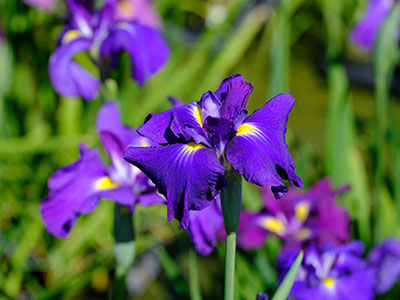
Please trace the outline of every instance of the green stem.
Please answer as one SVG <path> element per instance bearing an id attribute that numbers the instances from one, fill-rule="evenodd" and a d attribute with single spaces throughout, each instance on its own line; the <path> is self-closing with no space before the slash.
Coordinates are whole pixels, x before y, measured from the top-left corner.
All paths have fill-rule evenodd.
<path id="1" fill-rule="evenodd" d="M 136 248 L 133 227 L 133 216 L 129 209 L 124 206 L 115 203 L 114 218 L 114 232 L 115 244 L 114 248 L 115 266 L 115 275 L 113 291 L 113 299 L 128 299 L 128 293 L 125 281 L 126 275 L 133 263 L 135 255 L 135 250 Z"/>
<path id="2" fill-rule="evenodd" d="M 225 271 L 225 294 L 224 299 L 227 300 L 233 300 L 234 298 L 234 292 L 235 270 L 235 265 L 236 243 L 236 232 L 232 232 L 226 235 L 226 248 Z"/>
<path id="3" fill-rule="evenodd" d="M 190 249 L 189 254 L 189 276 L 190 282 L 189 280 L 190 290 L 190 296 L 191 300 L 201 300 L 202 298 L 200 285 L 198 273 L 197 262 L 197 256 L 196 252 L 192 249 Z"/>
<path id="4" fill-rule="evenodd" d="M 227 234 L 226 238 L 225 283 L 225 300 L 234 300 L 235 266 L 236 238 L 236 232 L 239 225 L 242 201 L 242 178 L 240 174 L 232 168 L 225 172 L 225 177 L 227 180 L 227 186 L 221 193 L 221 206 L 224 218 L 225 229 Z"/>

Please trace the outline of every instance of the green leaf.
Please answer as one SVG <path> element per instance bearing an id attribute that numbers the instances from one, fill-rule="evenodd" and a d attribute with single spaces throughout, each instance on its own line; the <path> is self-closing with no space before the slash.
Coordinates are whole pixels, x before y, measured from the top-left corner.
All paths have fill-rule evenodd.
<path id="1" fill-rule="evenodd" d="M 13 76 L 13 58 L 11 50 L 9 46 L 5 41 L 0 39 L 0 78 L 3 78 L 0 82 L 0 99 L 7 93 L 9 89 L 11 84 L 11 80 Z"/>
<path id="2" fill-rule="evenodd" d="M 344 67 L 338 64 L 330 66 L 328 74 L 328 81 L 330 93 L 329 98 L 329 108 L 326 151 L 326 167 L 333 180 L 334 186 L 349 185 L 353 188 L 344 195 L 342 203 L 356 220 L 361 239 L 365 242 L 369 243 L 371 234 L 370 225 L 370 219 L 371 199 L 365 167 L 362 157 L 357 145 L 355 126 L 355 119 L 348 93 L 348 82 Z"/>
<path id="3" fill-rule="evenodd" d="M 376 209 L 376 214 L 375 235 L 375 241 L 379 242 L 386 238 L 396 235 L 396 226 L 394 226 L 396 223 L 396 210 L 393 203 L 391 198 L 389 192 L 385 186 L 383 186 L 379 189 L 380 193 L 378 196 L 379 201 L 378 201 Z"/>
<path id="4" fill-rule="evenodd" d="M 399 5 L 394 5 L 394 7 L 382 25 L 375 45 L 373 61 L 375 72 L 375 78 L 376 114 L 377 118 L 375 144 L 376 156 L 376 184 L 377 194 L 379 195 L 379 190 L 378 190 L 385 180 L 384 161 L 385 156 L 384 151 L 388 126 L 388 106 L 390 95 L 390 89 L 393 73 L 396 65 L 399 59 L 399 49 L 397 44 L 399 32 L 399 17 L 400 19 Z"/>
<path id="5" fill-rule="evenodd" d="M 194 300 L 202 300 L 202 297 L 200 283 L 197 264 L 197 254 L 195 250 L 190 248 L 189 253 L 189 284 L 191 299 Z"/>
<path id="6" fill-rule="evenodd" d="M 178 295 L 182 298 L 186 298 L 188 293 L 186 285 L 182 277 L 179 267 L 173 258 L 169 254 L 166 249 L 162 245 L 156 249 L 156 253 L 159 260 L 167 278 L 173 283 L 173 286 Z"/>
<path id="7" fill-rule="evenodd" d="M 284 0 L 280 2 L 278 10 L 278 17 L 277 24 L 272 37 L 272 47 L 270 59 L 270 67 L 269 96 L 272 97 L 279 93 L 288 92 L 289 86 L 289 81 L 290 47 L 290 20 L 291 0 Z"/>
<path id="8" fill-rule="evenodd" d="M 287 299 L 287 298 L 296 278 L 297 274 L 298 271 L 303 259 L 303 251 L 300 251 L 300 252 L 295 261 L 292 265 L 286 276 L 282 282 L 278 289 L 274 295 L 271 300 L 283 300 Z"/>

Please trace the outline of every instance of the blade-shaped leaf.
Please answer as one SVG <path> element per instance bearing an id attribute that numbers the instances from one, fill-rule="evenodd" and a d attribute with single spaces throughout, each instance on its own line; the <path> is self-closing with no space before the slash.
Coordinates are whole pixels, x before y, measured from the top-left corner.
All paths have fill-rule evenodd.
<path id="1" fill-rule="evenodd" d="M 303 259 L 303 251 L 300 251 L 300 252 L 281 284 L 271 300 L 283 300 L 287 299 L 287 298 L 296 278 L 296 276 Z"/>

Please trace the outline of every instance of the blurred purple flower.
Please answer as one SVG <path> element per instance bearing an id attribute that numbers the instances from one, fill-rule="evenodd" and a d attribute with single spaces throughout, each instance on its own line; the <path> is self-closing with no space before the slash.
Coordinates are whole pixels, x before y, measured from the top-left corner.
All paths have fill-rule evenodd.
<path id="1" fill-rule="evenodd" d="M 351 36 L 355 44 L 359 46 L 368 50 L 373 49 L 380 28 L 383 22 L 388 15 L 390 11 L 398 0 L 371 0 L 366 11 L 364 15 L 361 19 L 356 25 L 352 31 Z"/>
<path id="2" fill-rule="evenodd" d="M 346 211 L 335 203 L 338 195 L 345 191 L 347 187 L 336 190 L 332 188 L 332 185 L 329 179 L 323 179 L 313 186 L 310 190 L 305 193 L 292 189 L 280 200 L 275 199 L 269 189 L 262 189 L 262 193 L 264 200 L 264 207 L 262 211 L 258 213 L 248 212 L 242 212 L 239 228 L 237 233 L 238 245 L 245 249 L 262 247 L 265 243 L 267 235 L 271 233 L 283 240 L 285 247 L 292 248 L 300 248 L 306 244 L 312 242 L 319 244 L 323 244 L 329 242 L 338 245 L 342 244 L 348 241 L 349 237 L 349 217 Z"/>
<path id="3" fill-rule="evenodd" d="M 169 55 L 169 48 L 159 28 L 160 21 L 148 0 L 140 0 L 132 1 L 106 0 L 103 7 L 98 11 L 94 10 L 92 1 L 66 0 L 71 14 L 71 19 L 60 35 L 58 47 L 50 57 L 49 68 L 50 78 L 53 86 L 58 93 L 63 96 L 82 97 L 87 100 L 95 99 L 101 84 L 98 79 L 73 60 L 75 54 L 88 51 L 92 60 L 100 69 L 104 78 L 109 63 L 112 69 L 118 67 L 119 54 L 123 51 L 127 51 L 132 61 L 132 77 L 141 85 L 165 64 Z"/>
<path id="4" fill-rule="evenodd" d="M 44 11 L 50 11 L 54 9 L 56 4 L 57 0 L 23 0 L 26 4 L 30 6 L 35 7 Z"/>
<path id="5" fill-rule="evenodd" d="M 151 0 L 123 0 L 118 2 L 120 3 L 118 4 L 114 14 L 114 18 L 119 21 L 123 21 L 127 22 L 131 21 L 135 21 L 140 24 L 155 28 L 161 28 L 161 23 L 156 12 L 155 11 L 152 6 Z"/>
<path id="6" fill-rule="evenodd" d="M 390 290 L 395 283 L 400 279 L 400 240 L 392 238 L 393 239 L 388 239 L 372 249 L 368 257 L 369 264 L 377 269 L 378 276 L 377 291 L 378 294 L 383 294 Z"/>
<path id="7" fill-rule="evenodd" d="M 289 94 L 281 94 L 273 98 L 262 107 L 249 116 L 245 106 L 253 87 L 238 74 L 224 80 L 216 92 L 206 92 L 199 101 L 185 105 L 157 114 L 152 114 L 147 117 L 144 124 L 137 130 L 140 134 L 158 143 L 158 147 L 129 147 L 125 154 L 125 159 L 141 169 L 156 185 L 159 190 L 167 199 L 168 219 L 177 218 L 180 222 L 180 228 L 186 229 L 189 224 L 189 211 L 204 210 L 227 184 L 224 177 L 225 167 L 234 168 L 250 182 L 263 186 L 271 186 L 277 198 L 281 196 L 288 190 L 281 180 L 286 179 L 294 186 L 302 186 L 301 180 L 294 171 L 295 167 L 285 141 L 286 125 L 289 113 L 295 101 Z"/>
<path id="8" fill-rule="evenodd" d="M 297 274 L 297 278 L 290 292 L 290 296 L 297 300 L 321 299 L 328 300 L 334 300 L 353 299 L 364 300 L 373 299 L 375 295 L 376 279 L 376 270 L 369 267 L 368 263 L 362 259 L 363 243 L 356 241 L 339 247 L 327 244 L 321 247 L 312 245 L 304 249 L 304 258 L 300 268 Z M 295 250 L 285 250 L 278 259 L 278 269 L 280 272 L 282 281 L 299 252 Z"/>
<path id="9" fill-rule="evenodd" d="M 204 209 L 199 211 L 189 211 L 189 224 L 188 231 L 191 239 L 194 244 L 195 248 L 201 255 L 205 256 L 210 254 L 216 246 L 220 236 L 220 232 L 224 230 L 224 223 L 219 196 L 218 199 Z"/>
<path id="10" fill-rule="evenodd" d="M 161 203 L 165 203 L 165 199 L 156 192 L 156 188 L 140 170 L 124 161 L 123 152 L 129 145 L 151 145 L 150 141 L 138 135 L 135 130 L 122 125 L 118 110 L 113 102 L 108 102 L 100 109 L 97 119 L 97 130 L 105 150 L 113 166 L 109 167 L 102 162 L 97 149 L 91 150 L 81 143 L 80 150 L 81 158 L 77 161 L 56 171 L 48 180 L 49 194 L 47 198 L 41 202 L 41 213 L 46 229 L 52 234 L 60 238 L 68 237 L 69 232 L 80 214 L 87 214 L 93 211 L 100 199 L 107 198 L 127 207 L 133 212 L 135 205 L 139 203 L 145 206 Z"/>

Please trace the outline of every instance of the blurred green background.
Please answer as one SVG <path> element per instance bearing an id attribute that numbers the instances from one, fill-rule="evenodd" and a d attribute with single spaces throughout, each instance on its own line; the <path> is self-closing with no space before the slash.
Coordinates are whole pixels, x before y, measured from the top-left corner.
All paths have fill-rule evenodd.
<path id="1" fill-rule="evenodd" d="M 390 235 L 399 237 L 400 195 L 399 101 L 398 48 L 383 36 L 374 54 L 355 48 L 349 40 L 349 32 L 364 10 L 367 1 L 347 0 L 284 0 L 280 1 L 220 0 L 158 0 L 153 1 L 164 22 L 164 31 L 171 49 L 171 56 L 167 65 L 141 89 L 130 77 L 130 62 L 127 56 L 122 57 L 121 70 L 107 82 L 107 90 L 117 90 L 123 119 L 126 124 L 139 126 L 148 113 L 168 108 L 167 96 L 175 96 L 186 102 L 198 100 L 204 91 L 216 89 L 225 77 L 238 73 L 255 86 L 248 103 L 250 111 L 262 106 L 269 98 L 281 92 L 289 92 L 298 100 L 289 118 L 288 142 L 300 176 L 308 187 L 324 176 L 331 176 L 335 185 L 351 184 L 352 190 L 339 200 L 350 212 L 353 221 L 352 236 L 366 242 L 367 248 Z M 26 6 L 22 1 L 0 0 L 0 27 L 3 33 L 0 45 L 0 299 L 109 299 L 113 273 L 113 203 L 103 200 L 93 214 L 80 218 L 68 239 L 59 241 L 44 230 L 39 211 L 39 203 L 47 194 L 46 181 L 55 170 L 78 158 L 78 144 L 83 141 L 92 147 L 101 147 L 94 127 L 96 114 L 102 102 L 98 99 L 92 102 L 60 97 L 53 90 L 47 73 L 48 59 L 54 49 L 67 12 L 64 1 L 58 1 L 55 11 L 45 12 Z M 197 273 L 192 262 L 196 260 L 204 299 L 219 299 L 223 294 L 223 244 L 210 257 L 202 258 L 194 254 L 187 233 L 178 229 L 177 221 L 167 222 L 165 206 L 139 208 L 135 214 L 135 228 L 137 240 L 137 257 L 129 278 L 131 296 L 140 299 L 189 299 L 189 274 Z M 239 251 L 237 259 L 237 299 L 255 299 L 256 292 L 275 290 L 277 279 L 274 262 L 279 252 L 279 242 L 271 237 L 262 251 L 246 252 Z M 256 187 L 246 184 L 244 192 L 244 208 L 256 210 L 262 205 Z M 399 295 L 398 286 L 386 300 Z M 90 69 L 86 59 L 77 57 Z"/>

